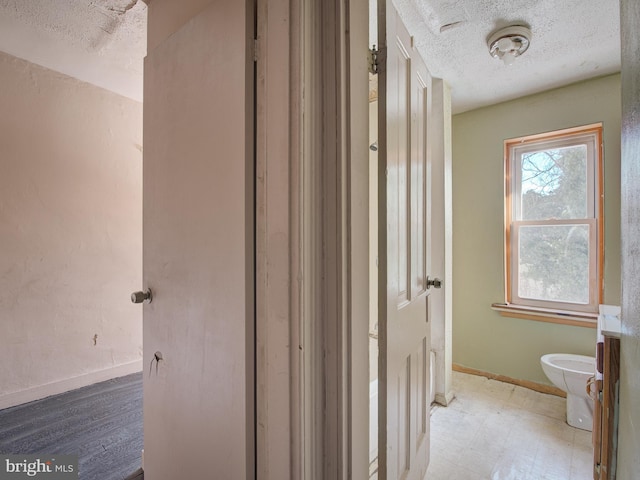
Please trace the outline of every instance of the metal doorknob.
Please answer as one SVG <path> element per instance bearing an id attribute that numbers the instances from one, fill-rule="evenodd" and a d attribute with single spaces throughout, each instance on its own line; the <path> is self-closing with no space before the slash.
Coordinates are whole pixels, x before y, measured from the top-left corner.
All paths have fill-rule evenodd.
<path id="1" fill-rule="evenodd" d="M 438 278 L 429 279 L 431 278 L 427 277 L 427 278 L 427 289 L 428 289 L 433 286 L 435 288 L 440 289 L 442 285 L 442 281 Z"/>
<path id="2" fill-rule="evenodd" d="M 152 293 L 150 288 L 149 288 L 145 291 L 138 291 L 131 294 L 131 301 L 136 304 L 145 302 L 146 301 L 147 303 L 151 303 L 152 299 Z"/>

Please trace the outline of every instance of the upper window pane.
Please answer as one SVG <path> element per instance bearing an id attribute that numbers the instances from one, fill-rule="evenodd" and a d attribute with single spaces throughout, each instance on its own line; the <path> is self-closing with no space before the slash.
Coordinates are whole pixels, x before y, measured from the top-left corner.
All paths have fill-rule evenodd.
<path id="1" fill-rule="evenodd" d="M 535 220 L 574 219 L 587 218 L 588 213 L 587 174 L 588 162 L 586 144 L 563 148 L 545 149 L 521 154 L 521 183 L 520 187 L 521 197 L 521 220 Z"/>

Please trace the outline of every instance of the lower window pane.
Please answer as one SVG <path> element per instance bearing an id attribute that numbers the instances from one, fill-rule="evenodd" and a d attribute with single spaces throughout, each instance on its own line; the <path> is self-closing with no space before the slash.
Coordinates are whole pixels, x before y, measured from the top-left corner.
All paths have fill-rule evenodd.
<path id="1" fill-rule="evenodd" d="M 519 226 L 519 237 L 518 294 L 520 298 L 581 304 L 589 304 L 589 225 L 572 225 L 558 226 Z"/>

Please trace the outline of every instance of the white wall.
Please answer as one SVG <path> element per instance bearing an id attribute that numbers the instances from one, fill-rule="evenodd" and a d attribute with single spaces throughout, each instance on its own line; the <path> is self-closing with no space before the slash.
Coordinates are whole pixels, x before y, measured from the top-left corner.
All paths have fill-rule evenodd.
<path id="1" fill-rule="evenodd" d="M 5 407 L 139 370 L 142 344 L 141 308 L 130 303 L 129 294 L 141 286 L 142 230 L 141 174 L 142 168 L 142 104 L 5 54 L 0 53 L 0 201 L 0 319 L 2 327 L 0 338 L 0 407 Z"/>
<path id="2" fill-rule="evenodd" d="M 442 79 L 434 79 L 432 88 L 431 135 L 431 230 L 430 234 L 431 250 L 431 276 L 442 280 L 442 289 L 432 289 L 430 300 L 431 316 L 431 348 L 435 355 L 435 364 L 432 368 L 434 375 L 435 399 L 439 404 L 448 405 L 455 395 L 452 388 L 452 333 L 453 311 L 453 237 L 452 226 L 453 222 L 452 203 L 452 135 L 451 94 L 449 86 Z"/>

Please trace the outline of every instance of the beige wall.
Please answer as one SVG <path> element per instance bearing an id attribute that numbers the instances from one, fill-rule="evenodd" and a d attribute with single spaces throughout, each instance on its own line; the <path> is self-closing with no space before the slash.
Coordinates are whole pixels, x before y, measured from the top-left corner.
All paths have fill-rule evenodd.
<path id="1" fill-rule="evenodd" d="M 185 24 L 206 8 L 214 0 L 149 0 L 148 20 L 147 35 L 147 51 L 151 52 L 165 39 L 177 31 Z"/>
<path id="2" fill-rule="evenodd" d="M 130 304 L 130 293 L 141 286 L 141 182 L 142 104 L 0 52 L 0 253 L 0 359 L 0 406 L 7 406 L 139 370 L 142 344 L 141 307 Z"/>
<path id="3" fill-rule="evenodd" d="M 490 308 L 491 303 L 504 301 L 503 255 L 503 140 L 510 138 L 598 122 L 604 123 L 605 176 L 605 303 L 620 304 L 620 76 L 612 75 L 454 116 L 453 123 L 454 283 L 453 358 L 454 363 L 502 375 L 549 384 L 539 365 L 539 358 L 543 353 L 559 352 L 594 355 L 596 333 L 593 329 L 502 317 Z"/>

